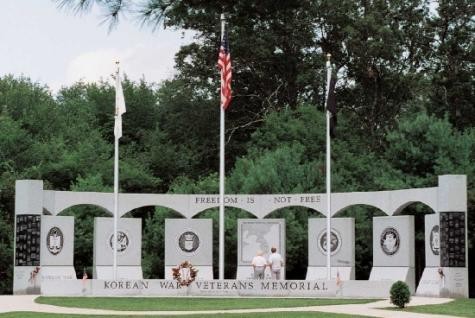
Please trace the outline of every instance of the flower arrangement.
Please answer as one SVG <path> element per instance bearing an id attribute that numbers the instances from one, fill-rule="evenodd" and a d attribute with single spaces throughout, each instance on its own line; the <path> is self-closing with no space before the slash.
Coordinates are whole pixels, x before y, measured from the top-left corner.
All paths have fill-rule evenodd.
<path id="1" fill-rule="evenodd" d="M 176 268 L 172 268 L 173 279 L 178 281 L 176 282 L 178 282 L 180 286 L 188 286 L 196 279 L 198 271 L 189 261 L 184 261 L 177 267 Z"/>

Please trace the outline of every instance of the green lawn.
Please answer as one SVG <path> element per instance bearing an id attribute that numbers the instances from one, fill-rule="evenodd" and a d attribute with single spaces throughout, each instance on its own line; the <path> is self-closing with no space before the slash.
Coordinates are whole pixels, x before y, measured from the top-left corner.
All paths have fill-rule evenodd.
<path id="1" fill-rule="evenodd" d="M 436 314 L 441 314 L 457 316 L 464 317 L 471 317 L 475 318 L 475 299 L 457 299 L 449 303 L 438 305 L 430 305 L 407 307 L 402 310 L 406 311 L 421 313 Z"/>
<path id="2" fill-rule="evenodd" d="M 203 315 L 170 316 L 149 316 L 151 315 L 143 316 L 115 316 L 109 315 L 105 316 L 92 316 L 64 314 L 37 313 L 33 312 L 18 312 L 16 313 L 12 313 L 0 314 L 0 318 L 46 318 L 50 317 L 57 318 L 68 318 L 72 317 L 77 318 L 82 318 L 86 317 L 91 318 L 122 318 L 126 317 L 143 318 L 150 318 L 154 317 L 161 318 L 174 318 L 178 317 L 201 318 L 219 317 L 230 318 L 261 318 L 259 317 L 268 318 L 311 318 L 344 318 L 357 317 L 366 318 L 363 316 L 348 315 L 327 313 L 309 312 L 291 312 L 269 313 L 230 314 L 219 314 L 213 315 L 209 314 Z"/>
<path id="3" fill-rule="evenodd" d="M 168 297 L 160 298 L 115 297 L 39 297 L 35 300 L 37 303 L 54 305 L 66 307 L 73 307 L 116 310 L 146 311 L 189 310 L 214 310 L 237 309 L 298 307 L 346 304 L 356 304 L 372 302 L 376 300 L 352 299 L 321 299 L 299 298 L 194 298 L 180 297 L 172 298 Z"/>

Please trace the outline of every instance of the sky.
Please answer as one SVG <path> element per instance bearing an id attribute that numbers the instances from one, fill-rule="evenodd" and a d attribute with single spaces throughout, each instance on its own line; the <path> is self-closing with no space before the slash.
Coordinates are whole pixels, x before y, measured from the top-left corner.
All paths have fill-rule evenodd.
<path id="1" fill-rule="evenodd" d="M 66 10 L 58 10 L 57 3 L 51 0 L 0 0 L 0 77 L 9 74 L 28 77 L 33 81 L 48 85 L 54 94 L 59 88 L 81 80 L 90 82 L 102 79 L 110 80 L 115 68 L 115 61 L 120 60 L 121 70 L 134 81 L 144 77 L 148 82 L 159 82 L 173 76 L 174 55 L 181 45 L 191 42 L 193 35 L 189 33 L 184 36 L 182 31 L 158 29 L 154 31 L 148 26 L 143 27 L 135 20 L 122 18 L 118 26 L 109 33 L 108 24 L 101 24 L 104 14 L 96 7 L 90 13 L 76 14 Z"/>

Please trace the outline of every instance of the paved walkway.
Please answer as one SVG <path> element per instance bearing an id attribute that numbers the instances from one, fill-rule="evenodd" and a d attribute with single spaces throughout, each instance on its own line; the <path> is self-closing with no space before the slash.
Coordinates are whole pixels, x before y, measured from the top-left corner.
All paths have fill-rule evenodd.
<path id="1" fill-rule="evenodd" d="M 19 311 L 24 311 L 48 313 L 78 314 L 89 315 L 183 315 L 198 314 L 243 313 L 276 312 L 307 312 L 312 311 L 334 313 L 339 313 L 353 315 L 362 315 L 374 317 L 403 318 L 433 318 L 454 317 L 445 315 L 434 315 L 402 312 L 378 309 L 391 306 L 388 300 L 379 301 L 367 304 L 340 305 L 322 306 L 283 308 L 250 309 L 191 311 L 122 311 L 90 309 L 61 307 L 34 303 L 34 299 L 39 296 L 33 295 L 24 295 L 20 296 L 0 296 L 0 313 Z M 421 305 L 440 304 L 451 301 L 451 299 L 441 298 L 433 298 L 413 297 L 409 306 Z"/>

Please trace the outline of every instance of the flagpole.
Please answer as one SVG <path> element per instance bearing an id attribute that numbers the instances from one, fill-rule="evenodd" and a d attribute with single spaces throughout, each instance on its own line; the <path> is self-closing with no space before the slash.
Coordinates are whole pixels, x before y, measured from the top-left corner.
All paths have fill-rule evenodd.
<path id="1" fill-rule="evenodd" d="M 330 280 L 331 278 L 331 150 L 330 127 L 330 112 L 327 108 L 329 93 L 331 77 L 331 65 L 330 61 L 331 57 L 331 54 L 327 54 L 326 71 L 327 69 L 327 81 L 325 99 L 326 123 L 326 186 L 327 208 L 326 236 L 327 268 L 327 279 Z"/>
<path id="2" fill-rule="evenodd" d="M 113 279 L 117 281 L 117 240 L 118 206 L 118 180 L 119 176 L 118 167 L 118 151 L 119 145 L 118 138 L 114 137 L 115 140 L 114 145 L 115 150 L 114 153 L 114 213 L 114 219 L 113 250 Z"/>
<path id="3" fill-rule="evenodd" d="M 113 279 L 117 281 L 117 234 L 118 212 L 118 202 L 119 180 L 119 137 L 115 131 L 114 136 L 114 187 L 113 224 Z M 115 125 L 116 125 L 121 115 L 118 110 L 116 104 L 115 119 Z M 117 77 L 116 80 L 117 81 L 119 74 L 119 62 L 116 62 L 117 67 L 116 74 Z"/>
<path id="4" fill-rule="evenodd" d="M 225 111 L 221 102 L 220 104 L 220 159 L 219 182 L 219 246 L 219 279 L 222 280 L 224 279 L 224 244 L 225 246 L 224 237 L 224 203 L 225 181 L 225 164 L 224 160 L 225 152 L 225 135 Z M 224 14 L 221 14 L 221 42 L 224 35 L 226 22 Z"/>

